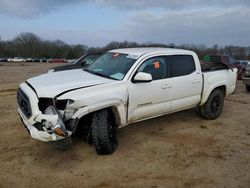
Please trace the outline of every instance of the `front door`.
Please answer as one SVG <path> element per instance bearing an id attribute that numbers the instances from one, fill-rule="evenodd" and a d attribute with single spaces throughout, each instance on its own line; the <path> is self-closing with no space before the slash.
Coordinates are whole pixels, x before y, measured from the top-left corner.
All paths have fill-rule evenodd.
<path id="1" fill-rule="evenodd" d="M 167 77 L 168 71 L 166 57 L 164 56 L 153 57 L 148 59 L 144 61 L 138 69 L 136 73 L 141 72 L 148 73 L 152 75 L 152 81 L 147 83 L 134 83 L 131 81 L 128 88 L 129 90 L 128 119 L 129 123 L 149 118 L 155 116 L 168 113 L 170 110 L 171 104 L 169 100 L 169 91 L 171 88 L 169 81 Z"/>

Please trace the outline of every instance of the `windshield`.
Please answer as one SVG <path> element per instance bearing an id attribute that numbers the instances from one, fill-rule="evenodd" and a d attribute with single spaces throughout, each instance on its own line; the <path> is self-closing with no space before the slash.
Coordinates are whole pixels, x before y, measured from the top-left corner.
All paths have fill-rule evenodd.
<path id="1" fill-rule="evenodd" d="M 76 60 L 73 64 L 81 64 L 84 65 L 82 64 L 86 65 L 91 64 L 94 60 L 98 58 L 100 56 L 97 54 L 93 54 L 95 55 L 85 55 Z"/>
<path id="2" fill-rule="evenodd" d="M 122 80 L 129 70 L 134 63 L 135 63 L 136 59 L 130 58 L 128 54 L 114 53 L 108 52 L 106 53 L 100 57 L 92 64 L 86 69 L 85 70 L 93 74 L 94 74 L 108 78 L 118 80 Z"/>
<path id="3" fill-rule="evenodd" d="M 88 65 L 95 61 L 100 55 L 89 55 L 85 57 L 84 60 L 86 63 L 83 65 Z"/>

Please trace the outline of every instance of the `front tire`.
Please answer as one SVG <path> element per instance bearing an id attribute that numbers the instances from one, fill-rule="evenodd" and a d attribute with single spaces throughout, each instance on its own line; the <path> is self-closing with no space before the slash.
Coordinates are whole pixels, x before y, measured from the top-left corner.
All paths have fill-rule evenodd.
<path id="1" fill-rule="evenodd" d="M 223 109 L 224 103 L 224 95 L 222 91 L 218 89 L 215 89 L 210 95 L 206 103 L 199 107 L 199 114 L 204 118 L 211 120 L 218 118 L 221 114 Z"/>
<path id="2" fill-rule="evenodd" d="M 112 112 L 106 109 L 97 112 L 93 114 L 92 124 L 91 124 L 93 143 L 94 145 L 97 153 L 100 155 L 104 155 L 111 154 L 114 152 L 117 147 L 118 141 L 117 143 L 116 134 L 114 119 L 112 115 Z"/>

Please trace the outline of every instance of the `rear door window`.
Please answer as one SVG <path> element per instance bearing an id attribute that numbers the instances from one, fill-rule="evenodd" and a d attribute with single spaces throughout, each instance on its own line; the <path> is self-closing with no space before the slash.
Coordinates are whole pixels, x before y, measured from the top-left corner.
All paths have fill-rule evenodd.
<path id="1" fill-rule="evenodd" d="M 193 73 L 196 69 L 195 67 L 195 63 L 193 57 L 194 56 L 188 55 L 170 55 L 172 56 L 168 56 L 169 70 L 170 77 L 174 77 L 183 76 Z"/>

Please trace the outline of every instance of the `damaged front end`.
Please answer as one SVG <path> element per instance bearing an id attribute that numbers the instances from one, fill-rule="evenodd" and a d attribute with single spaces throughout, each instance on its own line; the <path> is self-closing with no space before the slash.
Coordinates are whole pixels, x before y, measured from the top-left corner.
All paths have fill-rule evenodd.
<path id="1" fill-rule="evenodd" d="M 59 100 L 47 98 L 38 98 L 34 90 L 30 87 L 26 83 L 21 84 L 17 94 L 18 111 L 22 121 L 25 125 L 29 132 L 32 138 L 43 141 L 53 142 L 58 141 L 57 143 L 65 144 L 64 142 L 65 140 L 67 144 L 71 143 L 71 136 L 75 129 L 79 119 L 73 119 L 72 117 L 75 111 L 72 109 L 67 109 L 67 106 L 75 102 L 72 100 Z"/>
<path id="2" fill-rule="evenodd" d="M 53 132 L 60 136 L 65 137 L 67 137 L 71 135 L 76 125 L 72 125 L 72 120 L 70 120 L 73 115 L 75 111 L 73 110 L 66 109 L 66 107 L 75 102 L 72 100 L 58 100 L 46 98 L 39 98 L 39 102 L 38 104 L 39 108 L 42 113 L 41 115 L 36 118 L 38 122 L 39 120 L 43 124 L 45 129 L 49 132 Z"/>
<path id="3" fill-rule="evenodd" d="M 55 106 L 50 105 L 45 109 L 44 114 L 37 116 L 36 120 L 42 123 L 43 126 L 45 131 L 51 134 L 54 133 L 55 133 L 60 136 L 65 137 L 70 136 L 72 132 L 67 130 L 63 121 L 63 118 L 59 111 L 55 108 Z"/>

